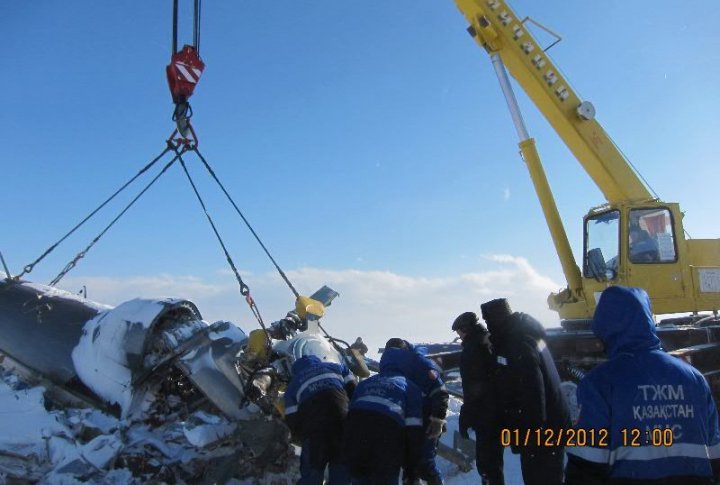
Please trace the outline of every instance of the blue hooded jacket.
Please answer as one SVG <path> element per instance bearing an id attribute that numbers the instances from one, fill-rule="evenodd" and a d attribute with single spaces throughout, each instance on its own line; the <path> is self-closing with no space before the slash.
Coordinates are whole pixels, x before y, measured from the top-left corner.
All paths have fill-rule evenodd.
<path id="1" fill-rule="evenodd" d="M 408 351 L 395 348 L 388 348 L 383 352 L 380 362 L 380 373 L 360 382 L 354 393 L 350 406 L 350 410 L 365 410 L 377 412 L 392 418 L 400 427 L 413 426 L 422 426 L 422 394 L 419 388 L 403 374 L 401 365 Z"/>
<path id="2" fill-rule="evenodd" d="M 346 366 L 330 362 L 326 362 L 313 355 L 302 357 L 294 362 L 292 368 L 292 377 L 284 396 L 286 415 L 291 415 L 297 412 L 301 404 L 319 392 L 334 389 L 339 391 L 343 390 L 345 385 L 354 382 L 355 378 Z"/>
<path id="3" fill-rule="evenodd" d="M 406 341 L 407 350 L 399 352 L 391 352 L 393 365 L 414 384 L 419 387 L 423 395 L 423 417 L 432 416 L 442 420 L 446 417 L 449 395 L 446 387 L 441 377 L 441 371 L 436 363 L 424 355 L 420 347 L 416 347 Z M 387 348 L 384 352 L 391 349 Z"/>
<path id="4" fill-rule="evenodd" d="M 594 439 L 585 446 L 567 447 L 569 456 L 567 483 L 591 483 L 582 470 L 601 469 L 608 478 L 646 480 L 674 477 L 709 477 L 713 475 L 711 460 L 720 458 L 720 435 L 717 412 L 708 384 L 700 372 L 684 362 L 662 351 L 655 329 L 648 295 L 643 289 L 611 286 L 602 293 L 593 320 L 593 332 L 606 346 L 609 360 L 591 371 L 580 383 L 577 392 L 580 414 L 575 429 L 589 437 L 590 429 L 594 430 Z"/>

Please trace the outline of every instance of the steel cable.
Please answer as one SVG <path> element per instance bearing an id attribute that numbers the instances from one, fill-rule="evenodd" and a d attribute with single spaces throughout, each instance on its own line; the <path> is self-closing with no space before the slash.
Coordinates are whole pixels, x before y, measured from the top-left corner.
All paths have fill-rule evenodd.
<path id="1" fill-rule="evenodd" d="M 162 175 L 176 162 L 181 155 L 176 151 L 176 156 L 166 164 L 163 168 L 127 206 L 100 232 L 84 250 L 77 254 L 53 280 L 49 284 L 49 286 L 54 286 L 71 270 L 76 266 L 78 261 L 83 258 L 86 254 L 99 240 L 134 204 L 159 178 Z M 168 147 L 163 154 L 170 149 Z"/>
<path id="2" fill-rule="evenodd" d="M 212 177 L 221 189 L 225 195 L 264 251 L 275 267 L 278 272 L 292 292 L 297 299 L 300 295 L 284 272 L 280 267 L 251 225 L 216 175 L 215 173 L 206 160 L 195 146 L 192 150 L 196 153 Z"/>
<path id="3" fill-rule="evenodd" d="M 18 275 L 14 277 L 15 280 L 19 279 L 26 274 L 30 273 L 36 265 L 52 252 L 56 247 L 64 241 L 99 211 L 111 201 L 121 192 L 136 180 L 140 176 L 148 170 L 172 148 L 168 147 L 144 167 L 133 177 L 116 191 L 98 207 L 87 216 L 59 240 L 51 246 L 39 257 L 33 262 L 25 266 L 22 272 Z"/>
<path id="4" fill-rule="evenodd" d="M 225 244 L 192 178 L 180 153 L 176 152 L 183 170 L 194 192 L 197 199 L 200 204 L 225 255 L 227 261 L 233 272 L 240 287 L 240 292 L 245 298 L 251 310 L 261 327 L 265 332 L 269 345 L 271 345 L 269 334 L 263 320 L 258 308 L 250 294 L 250 289 L 243 280 L 232 258 L 229 253 Z"/>

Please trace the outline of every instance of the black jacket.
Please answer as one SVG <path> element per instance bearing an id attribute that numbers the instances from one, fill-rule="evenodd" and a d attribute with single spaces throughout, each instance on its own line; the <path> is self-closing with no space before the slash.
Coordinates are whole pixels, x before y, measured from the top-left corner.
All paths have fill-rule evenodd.
<path id="1" fill-rule="evenodd" d="M 317 393 L 299 405 L 299 411 L 286 416 L 286 422 L 294 437 L 304 444 L 309 440 L 310 452 L 310 460 L 314 467 L 319 468 L 329 461 L 333 462 L 339 459 L 344 431 L 345 421 L 348 412 L 349 402 L 346 390 L 328 389 Z"/>
<path id="2" fill-rule="evenodd" d="M 495 397 L 493 371 L 494 363 L 487 331 L 482 325 L 473 326 L 463 339 L 460 365 L 460 369 L 463 391 L 463 405 L 461 409 L 461 424 L 479 431 L 487 431 L 500 428 L 499 407 Z"/>
<path id="3" fill-rule="evenodd" d="M 527 314 L 516 312 L 505 319 L 501 325 L 494 325 L 490 339 L 492 343 L 494 355 L 494 379 L 498 402 L 503 413 L 502 422 L 504 428 L 527 430 L 569 428 L 571 424 L 568 406 L 560 387 L 560 379 L 551 354 L 545 343 L 546 335 L 542 325 L 535 319 Z"/>
<path id="4" fill-rule="evenodd" d="M 301 439 L 324 436 L 333 428 L 338 434 L 342 435 L 342 426 L 348 411 L 349 400 L 345 390 L 330 390 L 322 391 L 311 397 L 301 404 L 297 413 L 286 416 L 286 422 L 294 435 Z"/>
<path id="5" fill-rule="evenodd" d="M 352 476 L 357 477 L 373 477 L 396 473 L 402 468 L 409 470 L 416 469 L 420 460 L 424 441 L 423 428 L 419 426 L 404 427 L 400 425 L 393 419 L 378 412 L 361 409 L 351 409 L 348 415 L 343 445 L 343 460 L 348 467 Z"/>

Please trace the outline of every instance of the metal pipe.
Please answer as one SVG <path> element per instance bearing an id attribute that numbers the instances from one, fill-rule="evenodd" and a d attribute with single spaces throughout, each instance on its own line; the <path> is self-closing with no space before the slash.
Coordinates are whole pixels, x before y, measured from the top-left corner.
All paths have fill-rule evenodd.
<path id="1" fill-rule="evenodd" d="M 569 287 L 575 297 L 582 291 L 582 277 L 575 259 L 554 198 L 533 139 L 530 138 L 519 143 L 522 157 L 527 166 L 549 229 L 560 262 Z"/>
<path id="2" fill-rule="evenodd" d="M 525 125 L 506 70 L 503 61 L 498 53 L 492 53 L 491 57 L 496 73 L 518 135 L 520 139 L 519 145 L 522 157 L 527 166 L 549 228 L 562 268 L 567 280 L 569 289 L 576 295 L 582 290 L 582 278 L 573 254 L 553 196 L 533 140 L 530 136 Z"/>
<path id="3" fill-rule="evenodd" d="M 530 138 L 516 99 L 506 70 L 503 62 L 498 52 L 490 55 L 499 82 L 507 103 L 516 130 L 521 142 L 525 141 Z"/>

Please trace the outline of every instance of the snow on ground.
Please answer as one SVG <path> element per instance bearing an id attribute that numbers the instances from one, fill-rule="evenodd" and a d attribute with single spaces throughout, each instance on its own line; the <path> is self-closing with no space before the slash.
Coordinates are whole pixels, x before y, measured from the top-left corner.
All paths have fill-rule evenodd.
<path id="1" fill-rule="evenodd" d="M 119 420 L 98 410 L 71 408 L 47 410 L 43 386 L 29 387 L 12 374 L 0 374 L 0 484 L 11 483 L 114 485 L 132 485 L 156 481 L 165 475 L 171 483 L 193 483 L 188 479 L 199 476 L 221 477 L 231 460 L 238 466 L 246 466 L 240 472 L 245 476 L 253 475 L 254 465 L 242 457 L 256 457 L 266 449 L 226 437 L 239 425 L 202 411 L 196 411 L 182 421 L 172 417 L 154 426 L 144 423 Z M 244 481 L 248 485 L 267 483 L 289 485 L 296 480 L 297 467 L 291 460 L 284 469 L 284 476 L 278 473 L 270 483 L 265 476 Z M 286 455 L 278 455 L 271 465 L 284 466 Z M 267 433 L 269 428 L 254 426 L 258 433 Z M 247 426 L 265 422 L 264 418 L 253 422 L 245 421 Z"/>
<path id="2" fill-rule="evenodd" d="M 111 432 L 118 424 L 116 420 L 97 411 L 88 412 L 82 417 L 82 421 L 90 421 L 104 433 L 81 447 L 67 439 L 73 434 L 60 420 L 57 413 L 47 411 L 44 406 L 43 393 L 44 389 L 40 387 L 13 389 L 6 381 L 15 379 L 6 375 L 4 381 L 0 381 L 0 451 L 13 453 L 19 456 L 41 456 L 49 452 L 52 456 L 51 461 L 55 466 L 55 470 L 46 476 L 46 480 L 65 479 L 73 483 L 79 483 L 72 478 L 72 474 L 57 473 L 58 469 L 63 470 L 63 464 L 71 465 L 79 459 L 101 468 L 117 455 L 119 442 Z M 475 468 L 464 474 L 451 462 L 438 458 L 438 464 L 445 477 L 447 485 L 479 484 L 479 477 Z M 505 480 L 507 485 L 522 485 L 519 458 L 507 450 L 505 454 Z M 461 401 L 451 398 L 448 416 L 448 429 L 442 438 L 444 443 L 451 445 L 453 436 L 458 427 L 458 418 Z M 131 473 L 123 468 L 109 472 L 105 477 L 106 483 L 125 484 L 133 482 Z M 266 483 L 293 484 L 294 475 L 272 474 L 264 477 Z M 257 484 L 256 480 L 239 481 L 233 479 L 233 485 Z M 0 483 L 4 474 L 0 463 Z"/>
<path id="3" fill-rule="evenodd" d="M 446 485 L 462 485 L 471 484 L 476 485 L 480 482 L 479 475 L 475 466 L 475 462 L 473 462 L 473 469 L 467 473 L 460 471 L 456 465 L 448 461 L 438 457 L 438 465 L 445 478 Z M 504 456 L 505 485 L 523 485 L 520 464 L 519 455 L 513 455 L 507 447 Z M 447 445 L 452 446 L 453 437 L 458 428 L 458 423 L 460 407 L 463 402 L 451 395 L 447 418 L 447 431 L 441 436 L 441 441 Z M 472 438 L 472 430 L 470 434 Z"/>
<path id="4" fill-rule="evenodd" d="M 38 387 L 21 389 L 14 391 L 4 380 L 0 380 L 0 430 L 0 448 L 24 456 L 41 452 L 44 445 L 43 439 L 55 433 L 61 434 L 67 431 L 63 425 L 59 423 L 55 416 L 47 412 L 44 406 L 43 388 Z"/>

